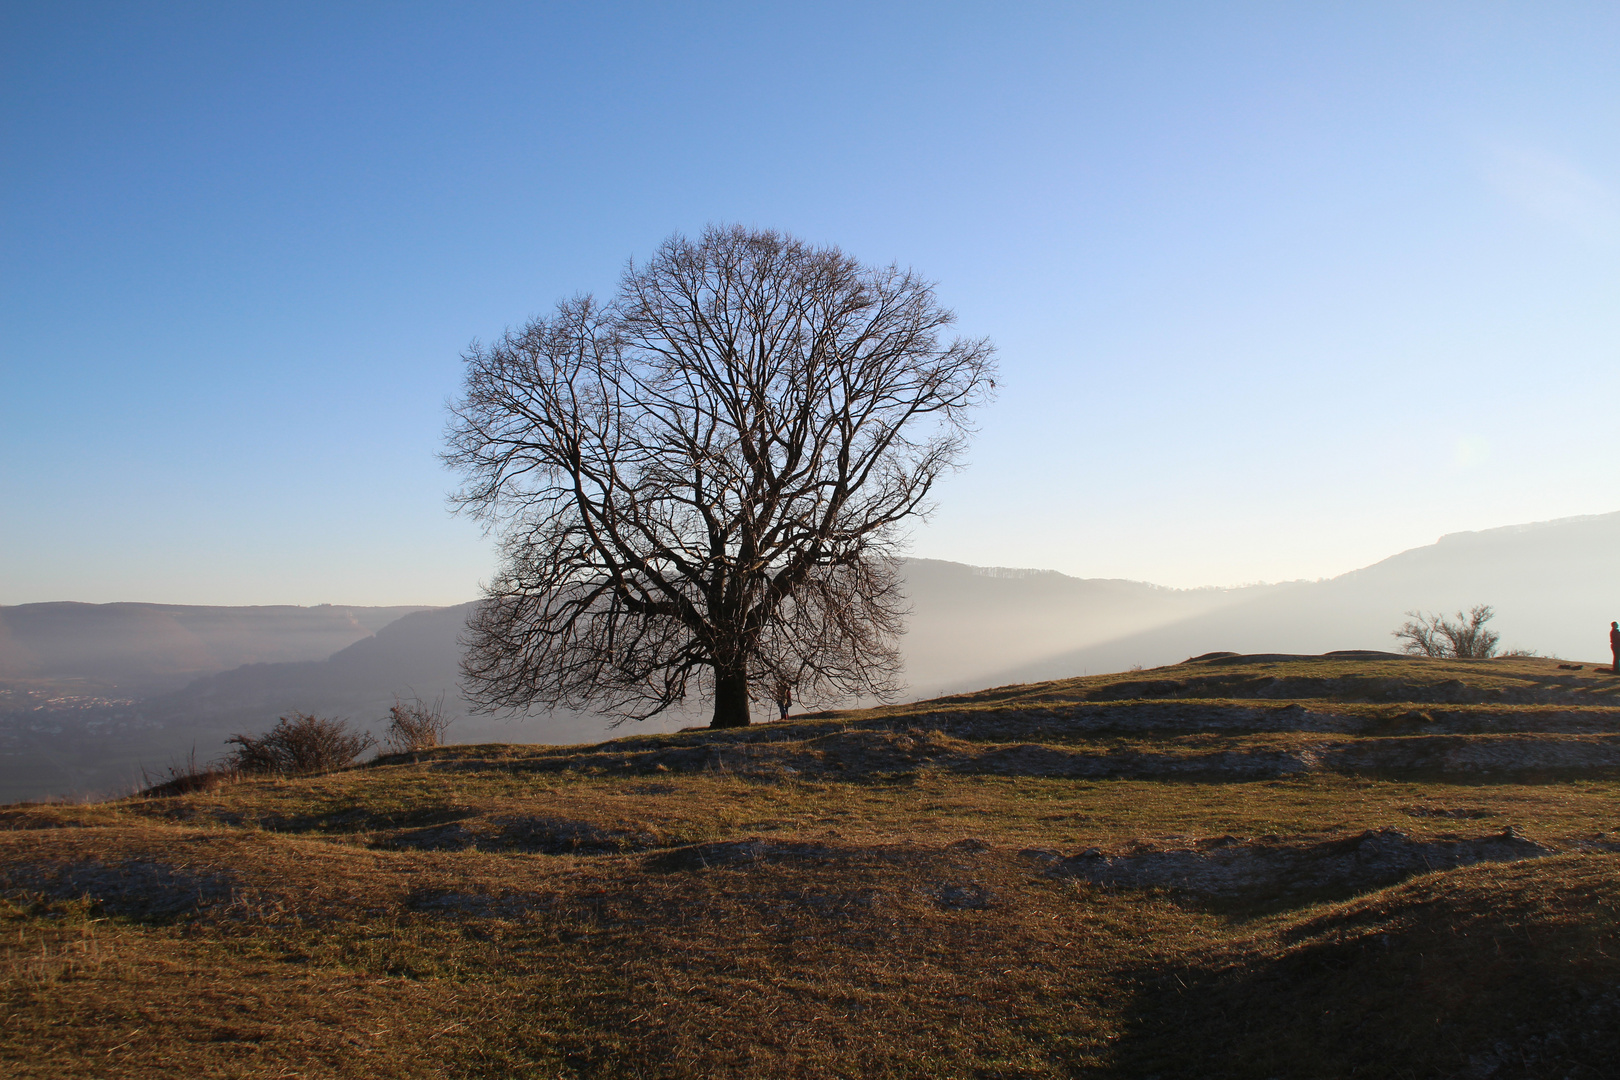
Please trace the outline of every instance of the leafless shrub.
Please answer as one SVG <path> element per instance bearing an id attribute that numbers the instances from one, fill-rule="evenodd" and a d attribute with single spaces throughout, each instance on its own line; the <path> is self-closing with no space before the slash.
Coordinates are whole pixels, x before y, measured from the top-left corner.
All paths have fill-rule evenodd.
<path id="1" fill-rule="evenodd" d="M 238 747 L 225 758 L 226 767 L 245 774 L 299 775 L 345 767 L 376 742 L 369 733 L 351 731 L 346 720 L 326 718 L 296 712 L 290 717 L 282 717 L 271 731 L 260 736 L 236 735 L 226 741 Z"/>
<path id="2" fill-rule="evenodd" d="M 1428 617 L 1419 612 L 1407 612 L 1409 621 L 1391 633 L 1402 643 L 1402 649 L 1406 654 L 1438 658 L 1446 655 L 1444 641 Z"/>
<path id="3" fill-rule="evenodd" d="M 1459 611 L 1453 621 L 1441 615 L 1412 611 L 1406 612 L 1409 621 L 1391 634 L 1402 642 L 1403 651 L 1407 654 L 1439 658 L 1481 659 L 1496 655 L 1500 635 L 1483 627 L 1495 614 L 1489 605 L 1475 605 L 1466 617 Z"/>
<path id="4" fill-rule="evenodd" d="M 417 695 L 407 699 L 396 697 L 395 704 L 389 708 L 389 723 L 383 739 L 383 749 L 389 753 L 412 753 L 440 746 L 451 719 L 443 715 L 443 694 L 429 704 Z"/>

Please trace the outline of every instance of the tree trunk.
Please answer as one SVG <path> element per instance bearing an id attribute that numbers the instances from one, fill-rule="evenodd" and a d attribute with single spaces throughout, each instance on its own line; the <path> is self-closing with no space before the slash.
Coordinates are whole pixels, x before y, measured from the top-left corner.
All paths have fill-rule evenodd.
<path id="1" fill-rule="evenodd" d="M 715 674 L 715 706 L 710 728 L 733 728 L 749 726 L 750 720 L 746 670 L 729 671 L 717 668 Z"/>

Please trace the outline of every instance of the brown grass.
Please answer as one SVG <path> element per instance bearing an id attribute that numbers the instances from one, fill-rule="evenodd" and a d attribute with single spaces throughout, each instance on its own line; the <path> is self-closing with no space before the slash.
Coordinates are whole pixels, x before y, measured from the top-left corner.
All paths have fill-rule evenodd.
<path id="1" fill-rule="evenodd" d="M 740 733 L 637 737 L 593 748 L 452 747 L 314 778 L 250 780 L 215 790 L 86 806 L 0 809 L 0 920 L 0 1071 L 9 1076 L 605 1076 L 876 1077 L 1601 1075 L 1620 1047 L 1620 777 L 1608 769 L 1354 772 L 1322 767 L 1284 776 L 1032 775 L 1017 768 L 1019 746 L 1183 757 L 1257 740 L 1288 748 L 1321 732 L 1200 730 L 1210 716 L 1312 703 L 1290 714 L 1390 717 L 1431 708 L 1420 701 L 1242 697 L 1228 678 L 1215 699 L 1176 696 L 1210 675 L 1208 663 L 793 723 Z M 1105 888 L 1049 871 L 1049 855 L 1182 850 L 1219 836 L 1258 846 L 1398 828 L 1415 840 L 1486 836 L 1509 828 L 1562 855 L 1424 874 L 1391 887 L 1300 899 Z M 1494 710 L 1494 731 L 1547 740 L 1616 731 L 1613 699 L 1597 677 L 1552 685 L 1535 661 L 1464 663 L 1324 659 L 1250 666 L 1291 680 L 1408 687 L 1411 698 L 1458 679 L 1469 693 L 1503 688 L 1570 700 L 1445 706 Z M 1432 735 L 1359 734 L 1353 723 L 1334 738 L 1420 740 Z"/>

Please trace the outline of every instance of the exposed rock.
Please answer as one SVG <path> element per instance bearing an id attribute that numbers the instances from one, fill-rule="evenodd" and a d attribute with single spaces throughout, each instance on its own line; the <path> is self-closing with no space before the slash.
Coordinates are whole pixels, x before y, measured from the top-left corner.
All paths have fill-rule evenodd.
<path id="1" fill-rule="evenodd" d="M 1323 768 L 1344 772 L 1428 772 L 1473 774 L 1497 774 L 1521 772 L 1561 772 L 1620 769 L 1620 735 L 1550 735 L 1504 734 L 1471 736 L 1416 736 L 1348 741 L 1323 748 L 1320 761 Z"/>
<path id="2" fill-rule="evenodd" d="M 978 884 L 951 884 L 934 887 L 928 893 L 939 907 L 948 910 L 982 910 L 991 907 L 995 901 L 995 897 L 991 890 Z"/>
<path id="3" fill-rule="evenodd" d="M 947 845 L 947 849 L 951 851 L 972 854 L 979 854 L 987 852 L 992 848 L 988 842 L 978 838 L 962 838 Z"/>

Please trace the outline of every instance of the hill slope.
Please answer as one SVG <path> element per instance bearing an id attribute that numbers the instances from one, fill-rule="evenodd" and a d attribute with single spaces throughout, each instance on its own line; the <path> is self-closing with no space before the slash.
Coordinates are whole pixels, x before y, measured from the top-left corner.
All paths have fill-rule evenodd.
<path id="1" fill-rule="evenodd" d="M 112 700 L 85 696 L 42 711 L 19 707 L 0 717 L 0 801 L 84 792 L 122 792 L 139 780 L 141 767 L 159 766 L 186 755 L 191 746 L 206 760 L 218 754 L 229 734 L 265 729 L 279 716 L 297 710 L 375 722 L 398 694 L 444 695 L 448 712 L 459 717 L 451 736 L 461 741 L 594 742 L 614 731 L 604 718 L 561 711 L 527 719 L 470 716 L 459 692 L 460 637 L 470 605 L 412 611 L 333 653 L 289 662 L 255 663 L 204 675 L 183 687 L 146 697 L 106 689 Z M 906 645 L 912 679 L 947 687 L 1032 655 L 1030 651 L 1083 644 L 1128 630 L 1160 625 L 1220 603 L 1225 594 L 1218 590 L 1177 592 L 1139 583 L 1078 580 L 1051 573 L 988 571 L 956 564 L 918 560 L 906 564 L 915 613 Z M 666 732 L 704 721 L 701 702 L 637 728 Z M 119 640 L 120 657 L 131 666 L 139 657 L 139 635 Z M 302 644 L 306 655 L 334 638 L 312 632 Z M 214 625 L 230 627 L 237 609 L 200 609 L 215 612 Z M 78 670 L 109 671 L 92 654 L 78 660 Z M 165 658 L 162 635 L 146 657 Z M 231 645 L 226 641 L 211 644 L 218 655 Z M 168 677 L 147 669 L 147 678 Z"/>
<path id="2" fill-rule="evenodd" d="M 461 746 L 318 777 L 246 782 L 188 795 L 0 811 L 2 946 L 0 1060 L 15 1077 L 193 1075 L 822 1077 L 1335 1076 L 1604 1076 L 1620 1046 L 1620 678 L 1540 660 L 1441 662 L 1360 653 L 1312 657 L 1218 656 L 1151 671 L 1011 688 L 738 731 L 642 735 L 589 747 Z"/>
<path id="3" fill-rule="evenodd" d="M 915 559 L 904 566 L 913 613 L 903 646 L 912 696 L 1164 663 L 1216 649 L 1305 652 L 1344 647 L 1389 648 L 1389 632 L 1409 609 L 1453 610 L 1481 602 L 1495 603 L 1507 644 L 1580 657 L 1602 655 L 1608 619 L 1620 617 L 1620 580 L 1610 565 L 1620 545 L 1620 514 L 1454 535 L 1331 581 L 1230 589 L 1171 590 L 1136 582 L 1078 579 L 1052 572 L 1002 570 Z M 416 611 L 379 628 L 397 609 L 196 609 L 138 605 L 34 605 L 0 610 L 0 659 L 16 668 L 53 656 L 57 671 L 133 671 L 166 693 L 82 690 L 84 696 L 38 712 L 33 701 L 5 706 L 6 686 L 27 697 L 26 682 L 0 680 L 0 800 L 128 789 L 145 766 L 162 765 L 196 748 L 205 759 L 217 754 L 229 733 L 262 729 L 293 709 L 376 722 L 397 694 L 445 695 L 449 712 L 462 715 L 451 735 L 461 741 L 591 742 L 614 731 L 600 718 L 560 712 L 526 719 L 469 718 L 456 684 L 464 607 Z M 100 653 L 92 634 L 82 656 L 73 652 L 73 634 L 41 632 L 50 619 L 116 618 L 127 607 L 128 628 L 154 623 L 160 630 L 147 645 L 141 633 L 125 634 Z M 186 664 L 223 664 L 252 647 L 261 659 L 282 648 L 294 662 L 258 663 L 208 674 L 177 690 L 172 685 Z M 704 720 L 702 704 L 636 728 L 666 732 Z M 24 627 L 32 661 L 2 639 L 12 624 Z"/>

